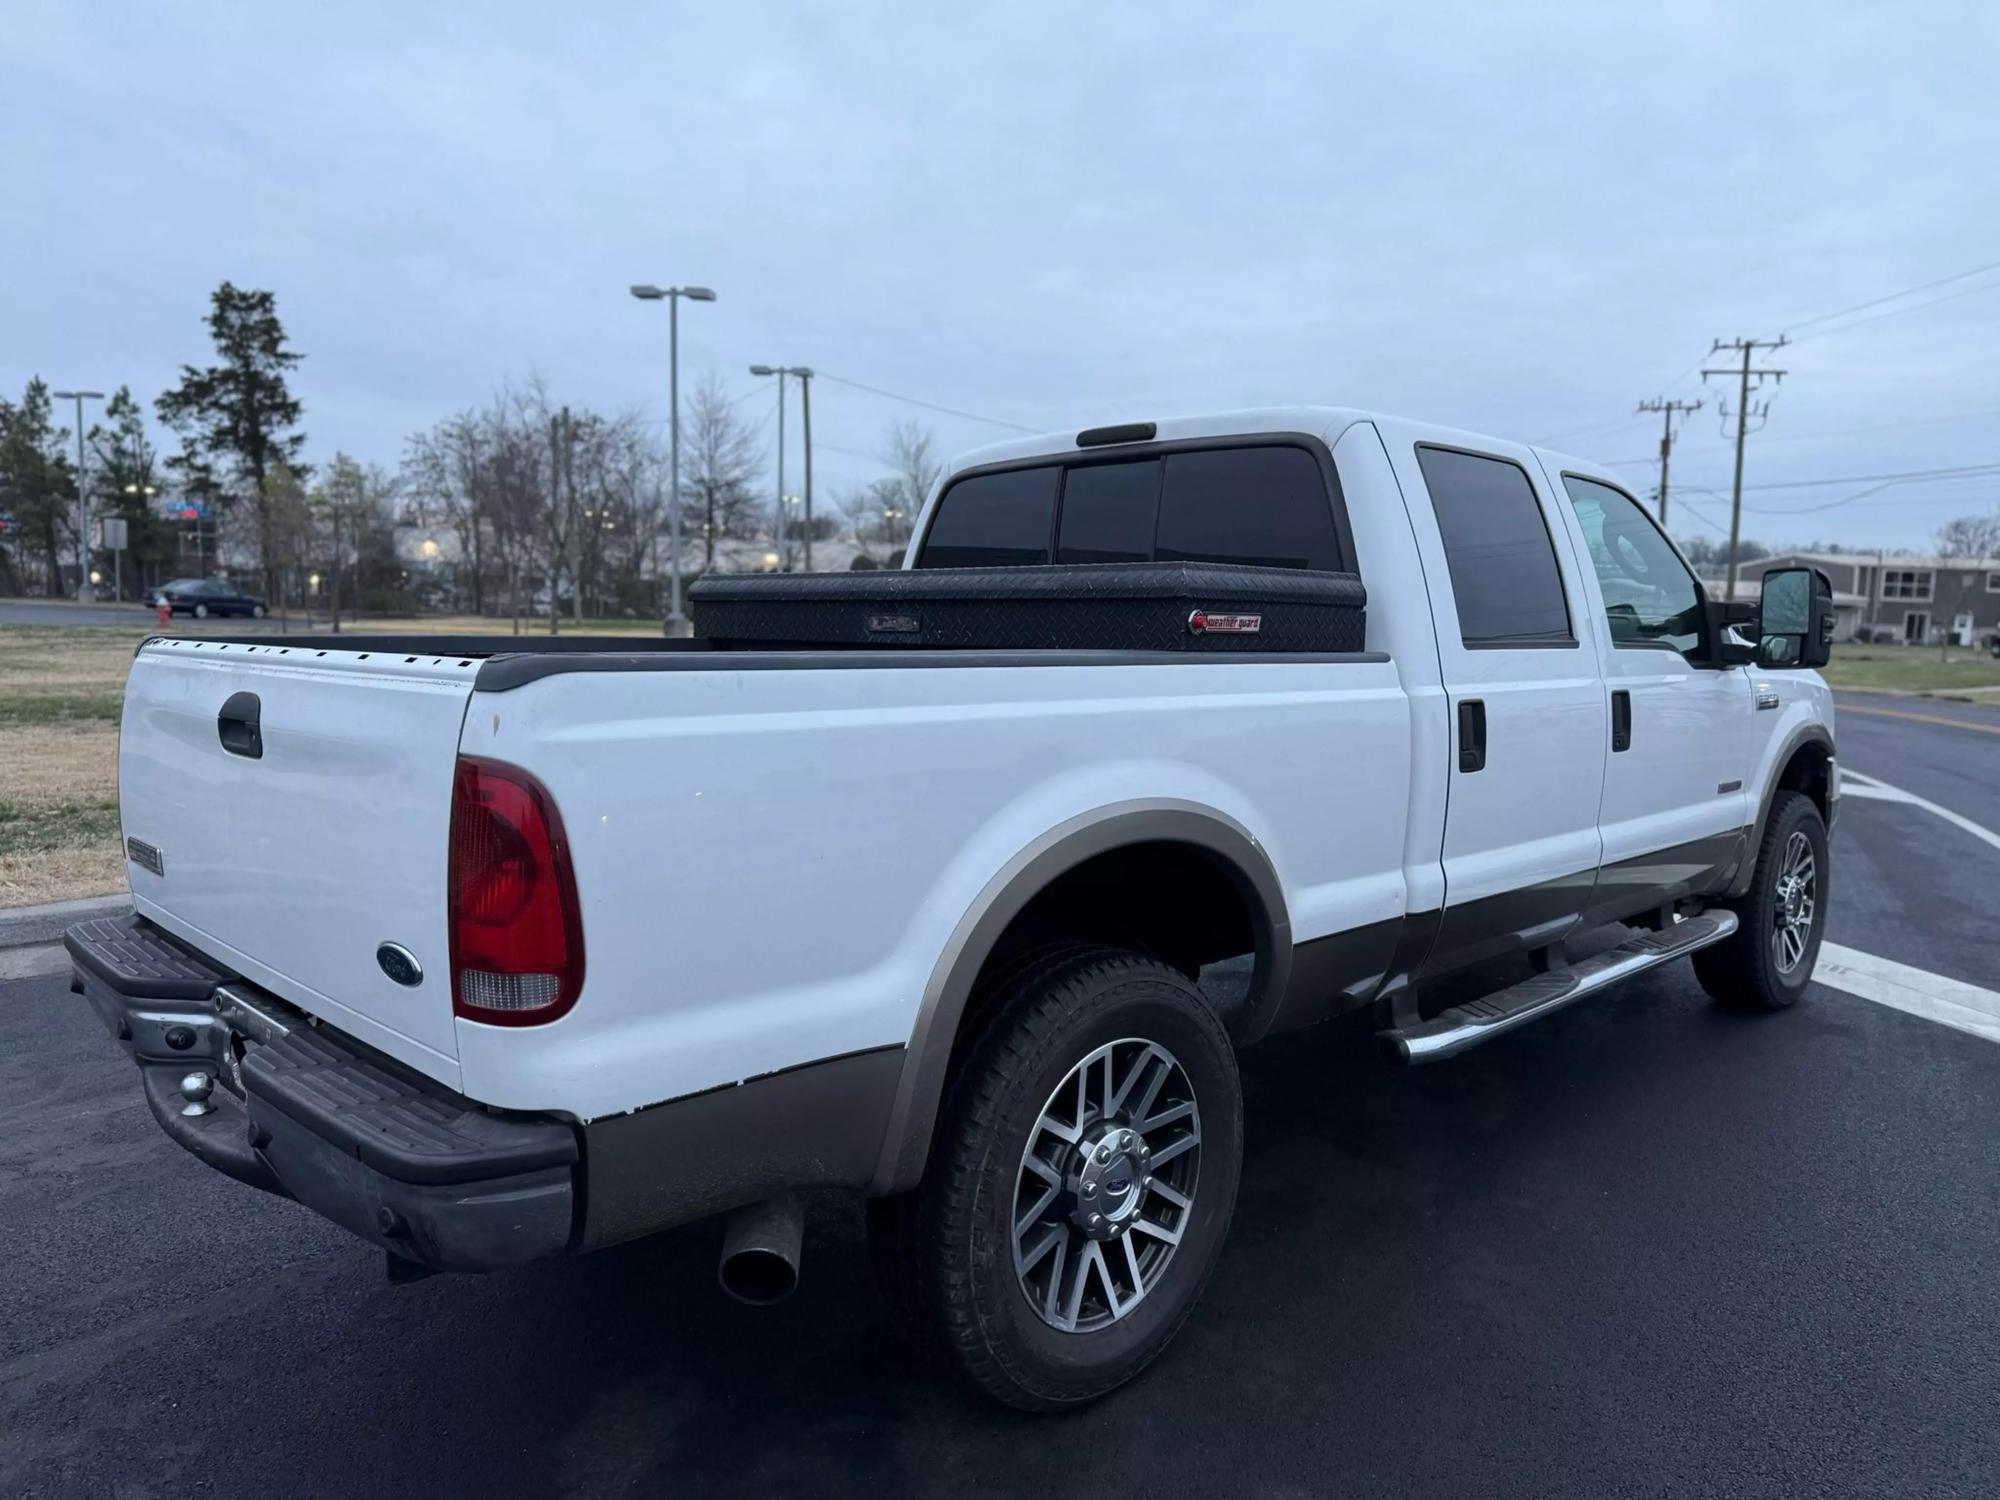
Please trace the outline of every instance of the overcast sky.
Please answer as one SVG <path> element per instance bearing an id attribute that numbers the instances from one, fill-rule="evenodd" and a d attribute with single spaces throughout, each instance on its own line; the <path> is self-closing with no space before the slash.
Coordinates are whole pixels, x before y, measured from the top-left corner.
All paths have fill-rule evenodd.
<path id="1" fill-rule="evenodd" d="M 395 463 L 407 433 L 484 399 L 503 377 L 539 371 L 562 399 L 665 418 L 665 312 L 625 295 L 631 281 L 708 283 L 721 299 L 682 318 L 683 381 L 712 369 L 747 394 L 749 362 L 789 362 L 1038 430 L 1295 400 L 1375 407 L 1562 446 L 1625 465 L 1635 485 L 1651 486 L 1658 420 L 1629 415 L 1641 397 L 1700 394 L 1700 359 L 1715 336 L 1771 335 L 1825 313 L 2000 259 L 2000 6 L 1903 4 L 1863 17 L 1826 4 L 1145 6 L 640 4 L 9 4 L 0 27 L 0 388 L 13 395 L 31 375 L 152 396 L 208 353 L 201 320 L 218 281 L 273 290 L 296 349 L 311 453 Z M 1773 362 L 1791 370 L 1748 454 L 1751 486 L 2000 462 L 2000 270 L 1812 328 Z M 2000 473 L 1860 492 L 1864 483 L 1747 490 L 1746 536 L 1922 547 L 1938 522 L 2000 501 Z M 1008 436 L 1008 428 L 925 413 L 830 381 L 815 386 L 816 490 L 825 497 L 870 475 L 892 419 L 921 417 L 952 451 Z M 1677 496 L 1676 532 L 1726 525 L 1730 458 L 1710 395 L 1676 455 Z"/>

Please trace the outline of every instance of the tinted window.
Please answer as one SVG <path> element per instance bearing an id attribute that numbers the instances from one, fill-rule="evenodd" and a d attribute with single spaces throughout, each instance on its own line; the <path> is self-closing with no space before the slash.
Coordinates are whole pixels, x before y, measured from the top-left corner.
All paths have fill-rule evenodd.
<path id="1" fill-rule="evenodd" d="M 1303 448 L 1273 445 L 1175 454 L 1166 457 L 1154 553 L 1160 560 L 1203 560 L 1334 571 L 1342 565 L 1325 479 L 1314 456 Z"/>
<path id="2" fill-rule="evenodd" d="M 1687 653 L 1701 642 L 1701 593 L 1682 561 L 1636 501 L 1615 488 L 1567 474 L 1563 481 L 1581 525 L 1602 592 L 1612 640 L 1618 646 L 1660 644 Z"/>
<path id="3" fill-rule="evenodd" d="M 1463 640 L 1467 645 L 1571 640 L 1568 615 L 1552 542 L 1530 481 L 1518 464 L 1488 457 L 1420 445 L 1417 455 L 1442 536 Z"/>
<path id="4" fill-rule="evenodd" d="M 1063 490 L 1057 561 L 1063 563 L 1109 563 L 1151 560 L 1160 483 L 1160 461 L 1154 460 L 1072 467 L 1068 470 Z"/>
<path id="5" fill-rule="evenodd" d="M 919 558 L 919 566 L 940 568 L 1003 566 L 1047 563 L 1059 468 L 1053 467 L 1006 471 L 959 480 L 945 492 Z"/>

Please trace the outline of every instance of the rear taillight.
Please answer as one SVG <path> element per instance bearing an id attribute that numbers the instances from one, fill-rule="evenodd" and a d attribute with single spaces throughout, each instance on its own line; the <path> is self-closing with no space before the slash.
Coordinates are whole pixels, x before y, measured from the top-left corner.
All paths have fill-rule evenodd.
<path id="1" fill-rule="evenodd" d="M 575 1002 L 584 976 L 582 934 L 574 879 L 560 815 L 544 787 L 527 772 L 504 763 L 463 756 L 456 762 L 448 879 L 454 1013 L 461 1017 L 496 1025 L 539 1025 L 564 1015 Z"/>

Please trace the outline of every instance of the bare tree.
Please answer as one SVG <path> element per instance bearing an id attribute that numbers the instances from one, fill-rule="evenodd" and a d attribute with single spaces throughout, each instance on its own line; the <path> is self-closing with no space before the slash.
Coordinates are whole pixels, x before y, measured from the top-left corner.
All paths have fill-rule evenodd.
<path id="1" fill-rule="evenodd" d="M 891 508 L 894 512 L 893 525 L 901 530 L 890 538 L 895 543 L 906 542 L 923 507 L 943 471 L 943 461 L 937 456 L 934 436 L 929 429 L 914 421 L 899 421 L 891 427 L 883 461 L 891 470 L 898 493 L 898 503 Z"/>
<path id="2" fill-rule="evenodd" d="M 318 530 L 314 545 L 329 588 L 331 629 L 340 632 L 344 583 L 351 613 L 358 604 L 362 565 L 372 559 L 395 562 L 391 508 L 398 489 L 395 481 L 378 466 L 365 466 L 344 453 L 336 453 L 309 502 Z"/>
<path id="3" fill-rule="evenodd" d="M 517 633 L 524 609 L 539 610 L 546 589 L 549 631 L 557 632 L 564 603 L 576 621 L 588 613 L 637 613 L 652 609 L 653 557 L 662 503 L 662 458 L 636 412 L 607 416 L 558 401 L 539 377 L 503 384 L 486 407 L 461 413 L 409 438 L 401 476 L 410 514 L 426 525 L 448 527 L 457 533 L 462 567 L 476 610 L 495 603 L 513 616 Z"/>
<path id="4" fill-rule="evenodd" d="M 494 529 L 487 505 L 492 448 L 487 414 L 468 409 L 408 438 L 402 468 L 403 490 L 413 520 L 422 526 L 446 528 L 457 537 L 465 582 L 469 584 L 471 608 L 476 615 L 485 613 L 485 581 Z"/>
<path id="5" fill-rule="evenodd" d="M 891 554 L 907 544 L 914 521 L 905 498 L 905 485 L 900 478 L 891 476 L 877 479 L 840 497 L 835 504 L 848 522 L 855 542 L 874 561 L 884 561 L 875 554 Z"/>
<path id="6" fill-rule="evenodd" d="M 1988 514 L 1958 517 L 1940 526 L 1935 535 L 1936 552 L 1940 559 L 1983 561 L 2000 558 L 2000 509 Z M 1976 590 L 1983 587 L 1986 569 L 1972 568 L 1964 570 L 1958 593 L 1946 615 L 1945 629 L 1940 633 L 1940 660 L 1947 660 L 1956 618 Z"/>
<path id="7" fill-rule="evenodd" d="M 740 417 L 718 378 L 711 373 L 697 384 L 687 402 L 683 420 L 683 500 L 700 518 L 704 570 L 714 569 L 716 543 L 720 537 L 745 535 L 754 529 L 756 501 L 753 485 L 762 467 L 753 429 Z"/>

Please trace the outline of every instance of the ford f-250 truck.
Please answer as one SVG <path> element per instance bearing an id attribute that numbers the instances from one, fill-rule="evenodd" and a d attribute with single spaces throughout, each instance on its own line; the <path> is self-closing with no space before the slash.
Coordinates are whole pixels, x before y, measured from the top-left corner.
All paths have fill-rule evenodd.
<path id="1" fill-rule="evenodd" d="M 1756 608 L 1713 603 L 1650 515 L 1612 472 L 1533 447 L 1355 411 L 1308 407 L 1146 424 L 1006 444 L 955 465 L 929 500 L 904 563 L 933 612 L 996 568 L 1057 579 L 1073 599 L 1107 598 L 1133 568 L 1177 571 L 1197 607 L 1123 648 L 1070 622 L 1031 641 L 979 626 L 939 647 L 914 606 L 870 613 L 859 641 L 813 624 L 791 642 L 328 638 L 150 639 L 137 652 L 124 703 L 119 783 L 134 914 L 70 931 L 76 985 L 132 1052 L 159 1124 L 210 1166 L 308 1205 L 385 1252 L 393 1275 L 484 1269 L 603 1246 L 725 1211 L 724 1284 L 753 1299 L 781 1296 L 797 1273 L 802 1189 L 866 1194 L 889 1301 L 990 1394 L 1025 1408 L 1061 1408 L 1113 1389 L 1159 1354 L 1200 1296 L 1231 1222 L 1244 1132 L 1235 1050 L 1283 1030 L 1367 1009 L 1392 1056 L 1413 1063 L 1449 1056 L 1682 954 L 1718 1002 L 1779 1011 L 1804 991 L 1824 926 L 1838 781 L 1824 663 L 1833 617 L 1823 577 L 1774 571 Z M 1272 624 L 1307 594 L 1350 612 L 1341 650 Z M 1227 1004 L 1196 983 L 1205 965 L 1248 954 L 1248 993 Z M 1454 1003 L 1437 980 L 1486 968 L 1497 987 Z"/>

